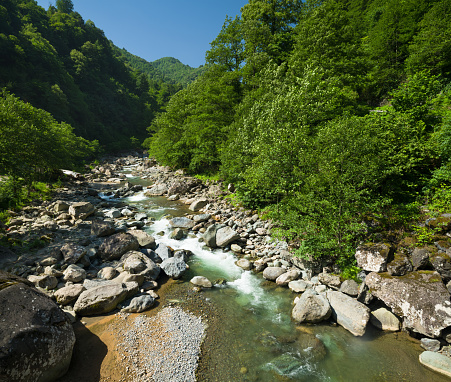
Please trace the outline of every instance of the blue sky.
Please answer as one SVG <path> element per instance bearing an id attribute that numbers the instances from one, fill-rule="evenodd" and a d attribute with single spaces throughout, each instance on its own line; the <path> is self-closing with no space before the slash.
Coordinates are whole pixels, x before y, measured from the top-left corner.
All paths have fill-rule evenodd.
<path id="1" fill-rule="evenodd" d="M 226 15 L 233 17 L 240 14 L 241 7 L 247 4 L 247 0 L 122 0 L 72 0 L 76 12 L 80 13 L 85 21 L 89 19 L 93 21 L 95 25 L 104 31 L 107 38 L 113 41 L 115 45 L 149 61 L 154 61 L 163 57 L 175 57 L 185 64 L 195 67 L 205 64 L 205 53 L 210 47 L 209 43 L 216 38 L 224 22 Z M 38 4 L 46 9 L 51 4 L 55 4 L 55 0 L 37 0 Z"/>

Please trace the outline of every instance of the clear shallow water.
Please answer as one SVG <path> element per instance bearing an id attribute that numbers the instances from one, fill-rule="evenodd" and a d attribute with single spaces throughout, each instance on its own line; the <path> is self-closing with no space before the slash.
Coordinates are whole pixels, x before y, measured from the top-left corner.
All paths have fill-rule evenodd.
<path id="1" fill-rule="evenodd" d="M 190 250 L 193 254 L 189 263 L 190 268 L 183 280 L 188 282 L 194 275 L 203 275 L 212 281 L 226 279 L 228 284 L 203 291 L 202 296 L 217 307 L 221 315 L 210 332 L 217 340 L 211 341 L 214 345 L 204 349 L 209 371 L 202 376 L 202 381 L 327 381 L 334 382 L 373 381 L 400 381 L 423 382 L 448 381 L 448 379 L 426 369 L 417 360 L 422 350 L 417 342 L 403 333 L 383 333 L 369 326 L 366 334 L 363 338 L 355 337 L 342 328 L 330 324 L 297 326 L 291 320 L 290 315 L 295 294 L 287 289 L 265 281 L 261 276 L 243 270 L 235 265 L 236 259 L 232 253 L 208 249 L 194 234 L 181 241 L 169 239 L 170 228 L 168 219 L 172 216 L 182 216 L 190 211 L 179 202 L 170 202 L 164 197 L 145 197 L 143 192 L 125 200 L 157 220 L 147 230 L 155 236 L 156 240 L 176 249 Z"/>

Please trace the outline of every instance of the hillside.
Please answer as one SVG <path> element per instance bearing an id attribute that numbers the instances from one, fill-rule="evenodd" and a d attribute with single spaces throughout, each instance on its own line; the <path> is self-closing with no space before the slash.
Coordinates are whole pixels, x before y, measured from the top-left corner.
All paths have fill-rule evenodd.
<path id="1" fill-rule="evenodd" d="M 162 58 L 152 62 L 149 62 L 142 58 L 132 54 L 123 48 L 119 48 L 113 45 L 113 50 L 117 58 L 118 58 L 131 69 L 148 75 L 149 79 L 153 81 L 162 81 L 174 84 L 180 84 L 185 87 L 190 83 L 194 81 L 197 77 L 205 72 L 206 67 L 202 66 L 198 68 L 193 68 L 180 62 L 179 60 L 169 57 Z"/>

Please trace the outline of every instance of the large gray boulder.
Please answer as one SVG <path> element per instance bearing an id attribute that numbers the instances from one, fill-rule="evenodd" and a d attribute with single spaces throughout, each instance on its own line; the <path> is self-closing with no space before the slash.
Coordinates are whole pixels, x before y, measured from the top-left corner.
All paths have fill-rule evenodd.
<path id="1" fill-rule="evenodd" d="M 72 264 L 67 267 L 63 273 L 63 277 L 64 281 L 69 281 L 75 283 L 81 282 L 85 279 L 87 275 L 85 270 L 77 265 Z"/>
<path id="2" fill-rule="evenodd" d="M 134 250 L 139 250 L 139 245 L 138 240 L 133 236 L 129 234 L 125 233 L 117 233 L 105 239 L 99 248 L 99 254 L 103 260 L 108 261 L 119 259 L 122 255 L 129 251 Z"/>
<path id="3" fill-rule="evenodd" d="M 91 235 L 93 235 L 98 237 L 102 237 L 111 235 L 115 233 L 116 229 L 114 223 L 110 221 L 94 220 L 93 219 L 91 226 Z"/>
<path id="4" fill-rule="evenodd" d="M 155 250 L 156 246 L 155 238 L 150 235 L 146 232 L 141 230 L 130 230 L 126 232 L 135 237 L 137 240 L 141 248 L 150 249 Z"/>
<path id="5" fill-rule="evenodd" d="M 68 213 L 74 217 L 76 219 L 80 219 L 84 220 L 85 219 L 96 211 L 95 207 L 89 202 L 79 202 L 72 204 L 69 208 Z"/>
<path id="6" fill-rule="evenodd" d="M 280 276 L 286 272 L 286 271 L 284 268 L 280 267 L 267 267 L 263 272 L 263 277 L 267 280 L 274 281 Z"/>
<path id="7" fill-rule="evenodd" d="M 121 310 L 122 312 L 131 313 L 139 313 L 147 310 L 151 308 L 155 303 L 155 298 L 147 294 L 141 294 L 143 295 L 136 296 L 132 298 L 127 300 L 120 304 Z"/>
<path id="8" fill-rule="evenodd" d="M 63 376 L 69 367 L 75 342 L 75 336 L 72 326 L 60 308 L 49 298 L 34 288 L 28 281 L 0 271 L 0 305 L 1 309 L 0 330 L 0 381 L 19 382 L 53 381 Z"/>
<path id="9" fill-rule="evenodd" d="M 168 185 L 166 184 L 155 184 L 149 189 L 145 192 L 145 195 L 148 196 L 161 196 L 165 194 L 168 190 Z"/>
<path id="10" fill-rule="evenodd" d="M 294 307 L 292 311 L 292 316 L 295 321 L 299 323 L 305 322 L 310 323 L 317 323 L 326 320 L 330 317 L 332 311 L 329 303 L 326 297 L 322 293 L 321 295 L 312 289 L 309 289 L 301 295 Z"/>
<path id="11" fill-rule="evenodd" d="M 366 271 L 373 272 L 383 272 L 387 270 L 387 263 L 392 259 L 393 253 L 393 249 L 390 245 L 381 243 L 379 244 L 368 244 L 359 246 L 355 254 L 355 259 L 356 257 L 358 267 L 359 267 Z"/>
<path id="12" fill-rule="evenodd" d="M 370 321 L 374 326 L 381 330 L 386 331 L 399 331 L 401 327 L 400 320 L 391 312 L 385 308 L 381 307 L 371 312 Z"/>
<path id="13" fill-rule="evenodd" d="M 190 229 L 194 227 L 195 226 L 195 222 L 193 220 L 186 217 L 175 217 L 169 221 L 170 225 L 174 228 Z"/>
<path id="14" fill-rule="evenodd" d="M 420 363 L 426 367 L 438 373 L 446 376 L 451 379 L 451 358 L 444 355 L 436 352 L 426 351 L 420 354 L 419 359 Z"/>
<path id="15" fill-rule="evenodd" d="M 137 293 L 139 288 L 137 282 L 130 282 L 126 283 L 113 283 L 109 285 L 103 285 L 89 289 L 81 293 L 74 306 L 75 313 L 81 316 L 97 315 L 107 313 L 115 309 L 118 304 Z"/>
<path id="16" fill-rule="evenodd" d="M 63 305 L 67 305 L 75 301 L 86 288 L 81 284 L 73 284 L 64 287 L 58 290 L 54 293 L 54 297 L 55 297 L 58 304 Z"/>
<path id="17" fill-rule="evenodd" d="M 206 230 L 206 231 L 203 235 L 203 239 L 206 245 L 211 248 L 215 248 L 217 247 L 216 238 L 217 231 L 221 228 L 220 224 L 215 223 L 215 224 L 210 225 Z"/>
<path id="18" fill-rule="evenodd" d="M 203 276 L 194 276 L 190 281 L 193 285 L 206 288 L 211 288 L 212 286 L 212 284 L 210 280 Z"/>
<path id="19" fill-rule="evenodd" d="M 156 248 L 155 251 L 156 255 L 163 261 L 169 258 L 173 257 L 173 250 L 169 247 L 166 245 L 162 243 L 159 243 Z"/>
<path id="20" fill-rule="evenodd" d="M 380 274 L 373 272 L 367 275 L 365 281 L 374 296 L 383 301 L 398 316 L 404 317 L 404 323 L 405 327 L 429 337 L 439 337 L 443 329 L 451 325 L 451 308 L 450 295 L 438 273 L 430 271 L 416 271 L 408 274 L 402 277 L 391 276 L 385 273 Z"/>
<path id="21" fill-rule="evenodd" d="M 172 278 L 174 279 L 178 279 L 185 273 L 186 269 L 186 264 L 182 258 L 177 258 L 173 257 L 163 261 L 160 266 L 167 276 Z"/>
<path id="22" fill-rule="evenodd" d="M 208 204 L 208 199 L 204 198 L 199 198 L 201 199 L 197 199 L 193 202 L 191 204 L 189 208 L 192 211 L 197 212 Z"/>
<path id="23" fill-rule="evenodd" d="M 160 267 L 144 254 L 140 252 L 136 251 L 129 251 L 121 257 L 121 259 L 117 267 L 120 268 L 131 274 L 139 274 L 144 276 L 145 280 L 151 281 L 157 279 L 160 273 Z"/>
<path id="24" fill-rule="evenodd" d="M 301 271 L 297 269 L 291 269 L 276 278 L 276 283 L 277 285 L 282 286 L 287 286 L 290 282 L 295 280 L 298 279 L 301 274 Z"/>
<path id="25" fill-rule="evenodd" d="M 341 280 L 339 275 L 328 273 L 323 272 L 318 275 L 318 279 L 321 283 L 330 287 L 334 289 L 339 289 L 341 285 Z"/>
<path id="26" fill-rule="evenodd" d="M 240 235 L 231 228 L 227 226 L 221 228 L 217 230 L 216 235 L 216 245 L 219 247 L 224 247 L 240 238 Z"/>
<path id="27" fill-rule="evenodd" d="M 349 296 L 340 292 L 328 290 L 326 295 L 332 309 L 332 316 L 337 322 L 340 325 L 350 332 L 355 336 L 363 336 L 365 332 L 370 316 L 370 310 L 368 307 Z"/>
<path id="28" fill-rule="evenodd" d="M 73 244 L 68 243 L 61 247 L 61 252 L 63 256 L 65 263 L 70 264 L 74 264 L 78 262 L 87 252 L 87 249 L 84 247 L 79 245 Z"/>

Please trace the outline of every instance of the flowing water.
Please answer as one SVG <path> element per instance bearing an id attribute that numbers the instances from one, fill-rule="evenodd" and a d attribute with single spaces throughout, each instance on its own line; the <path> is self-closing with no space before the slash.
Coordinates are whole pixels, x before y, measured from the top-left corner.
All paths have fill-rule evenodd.
<path id="1" fill-rule="evenodd" d="M 347 381 L 399 381 L 422 382 L 444 381 L 449 380 L 426 369 L 417 360 L 422 350 L 417 341 L 402 333 L 383 333 L 369 326 L 364 338 L 355 337 L 342 328 L 328 323 L 321 325 L 296 325 L 289 319 L 295 294 L 286 288 L 278 287 L 275 283 L 267 282 L 260 275 L 245 271 L 235 265 L 236 259 L 232 253 L 209 249 L 193 234 L 181 241 L 169 239 L 170 228 L 168 217 L 181 216 L 188 212 L 187 207 L 177 202 L 170 202 L 164 197 L 147 198 L 142 192 L 125 200 L 157 220 L 146 229 L 159 241 L 175 249 L 191 250 L 193 254 L 189 262 L 190 269 L 182 280 L 189 281 L 194 275 L 202 275 L 211 280 L 227 280 L 225 285 L 216 284 L 214 288 L 202 291 L 200 296 L 215 307 L 219 316 L 210 323 L 209 336 L 215 339 L 206 340 L 200 365 L 202 372 L 201 381 Z M 187 282 L 179 284 L 181 288 L 188 289 Z M 138 183 L 137 179 L 129 178 L 133 183 Z"/>

